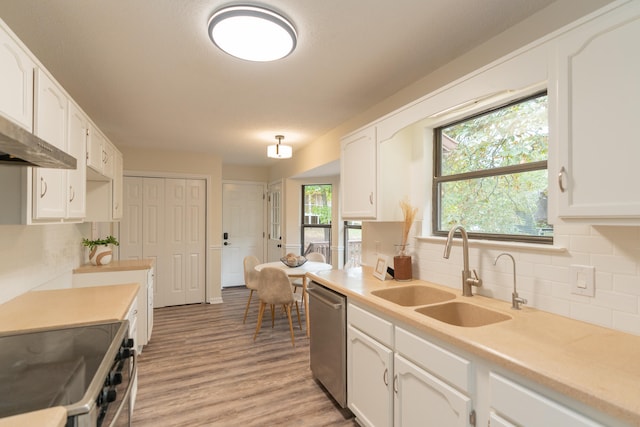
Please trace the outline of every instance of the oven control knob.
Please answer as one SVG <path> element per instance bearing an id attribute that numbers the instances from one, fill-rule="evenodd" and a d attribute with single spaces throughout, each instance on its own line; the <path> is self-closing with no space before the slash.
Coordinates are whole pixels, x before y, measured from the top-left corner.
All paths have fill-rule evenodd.
<path id="1" fill-rule="evenodd" d="M 117 394 L 116 390 L 112 389 L 104 389 L 103 392 L 103 402 L 107 403 L 114 402 L 116 399 Z"/>
<path id="2" fill-rule="evenodd" d="M 116 385 L 121 384 L 123 379 L 122 374 L 121 372 L 113 372 L 109 374 L 108 385 Z"/>

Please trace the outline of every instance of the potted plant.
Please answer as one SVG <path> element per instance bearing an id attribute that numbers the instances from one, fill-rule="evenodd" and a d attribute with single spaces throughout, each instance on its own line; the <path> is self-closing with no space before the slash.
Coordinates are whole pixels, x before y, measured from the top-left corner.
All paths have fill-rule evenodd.
<path id="1" fill-rule="evenodd" d="M 102 265 L 106 265 L 111 262 L 113 253 L 112 249 L 112 245 L 119 246 L 119 242 L 115 237 L 110 235 L 102 239 L 91 240 L 83 238 L 82 242 L 84 246 L 89 248 L 89 259 L 92 264 L 97 266 Z"/>

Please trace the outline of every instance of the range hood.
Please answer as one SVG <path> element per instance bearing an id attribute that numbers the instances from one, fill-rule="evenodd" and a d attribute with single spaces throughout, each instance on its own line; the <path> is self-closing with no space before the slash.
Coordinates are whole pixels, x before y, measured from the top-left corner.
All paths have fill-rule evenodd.
<path id="1" fill-rule="evenodd" d="M 76 159 L 53 145 L 45 141 L 4 117 L 0 115 L 0 164 L 6 164 L 28 166 L 63 169 L 75 169 L 77 164 Z"/>

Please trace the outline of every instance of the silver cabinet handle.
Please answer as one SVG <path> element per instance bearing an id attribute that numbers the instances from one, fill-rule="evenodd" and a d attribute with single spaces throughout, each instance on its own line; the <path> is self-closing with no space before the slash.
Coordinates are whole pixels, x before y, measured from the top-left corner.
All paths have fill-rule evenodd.
<path id="1" fill-rule="evenodd" d="M 373 192 L 371 192 L 369 196 L 369 200 L 371 205 L 373 205 Z"/>
<path id="2" fill-rule="evenodd" d="M 44 178 L 42 176 L 41 179 L 41 192 L 40 197 L 42 198 L 46 195 L 48 187 L 46 182 Z"/>
<path id="3" fill-rule="evenodd" d="M 398 375 L 395 375 L 394 378 L 394 391 L 397 395 L 398 391 Z"/>
<path id="4" fill-rule="evenodd" d="M 383 381 L 386 386 L 388 386 L 388 368 L 385 368 L 384 372 L 383 373 Z"/>
<path id="5" fill-rule="evenodd" d="M 72 202 L 74 200 L 75 196 L 75 192 L 72 185 L 71 187 L 70 185 L 69 189 L 71 193 L 71 197 L 69 201 L 70 202 Z"/>
<path id="6" fill-rule="evenodd" d="M 565 186 L 563 184 L 563 178 L 566 174 L 566 170 L 564 166 L 562 166 L 558 175 L 558 183 L 560 190 L 560 191 L 564 193 L 566 190 Z"/>

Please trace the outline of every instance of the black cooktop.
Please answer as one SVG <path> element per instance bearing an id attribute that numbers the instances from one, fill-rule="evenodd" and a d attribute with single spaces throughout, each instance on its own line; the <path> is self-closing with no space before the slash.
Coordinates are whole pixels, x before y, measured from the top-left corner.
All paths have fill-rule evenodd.
<path id="1" fill-rule="evenodd" d="M 0 336 L 0 418 L 55 406 L 64 406 L 76 403 L 82 400 L 115 337 L 124 322 L 115 322 L 103 324 L 87 325 Z"/>

